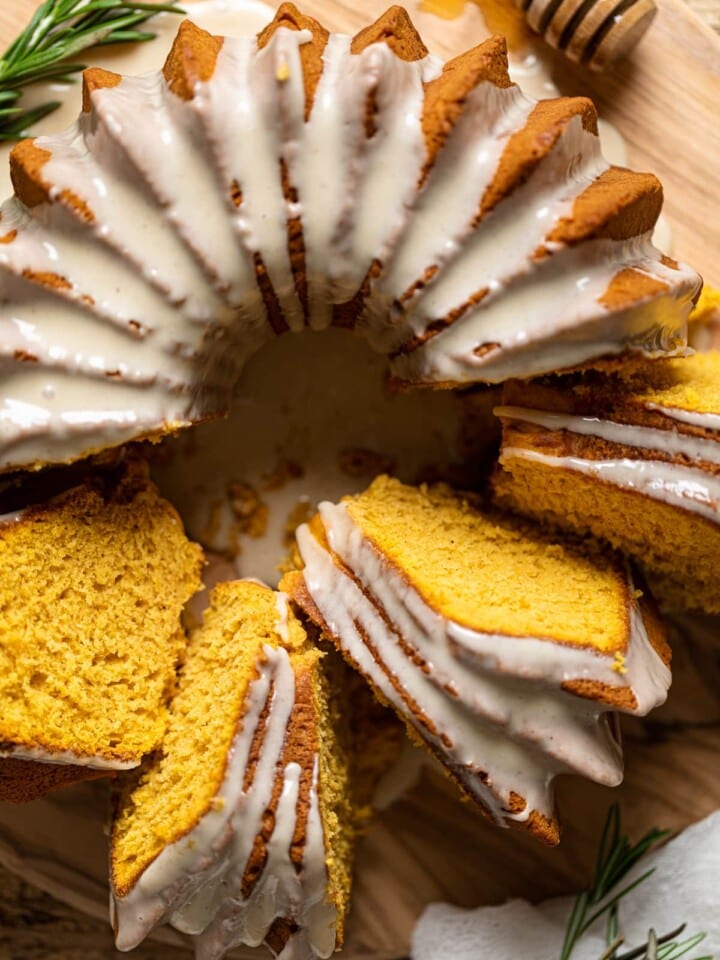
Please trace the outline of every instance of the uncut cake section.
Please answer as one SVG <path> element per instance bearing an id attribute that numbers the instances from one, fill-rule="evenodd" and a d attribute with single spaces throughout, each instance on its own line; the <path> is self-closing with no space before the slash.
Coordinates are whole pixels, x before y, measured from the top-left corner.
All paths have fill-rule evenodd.
<path id="1" fill-rule="evenodd" d="M 594 108 L 580 97 L 534 103 L 509 81 L 503 41 L 496 38 L 445 64 L 429 54 L 402 7 L 395 7 L 354 38 L 334 34 L 286 3 L 259 37 L 230 41 L 184 23 L 163 72 L 133 79 L 97 69 L 85 73 L 83 112 L 76 126 L 59 135 L 22 142 L 11 160 L 16 196 L 3 205 L 0 223 L 1 321 L 3 366 L 1 469 L 75 460 L 98 449 L 141 437 L 156 437 L 225 412 L 244 362 L 266 339 L 281 332 L 338 325 L 354 330 L 389 357 L 391 375 L 412 385 L 451 387 L 604 362 L 609 358 L 683 351 L 686 314 L 700 284 L 695 273 L 656 252 L 649 237 L 662 201 L 656 178 L 608 166 L 599 151 Z"/>
<path id="2" fill-rule="evenodd" d="M 713 351 L 642 366 L 631 373 L 607 378 L 592 376 L 505 385 L 502 404 L 496 411 L 504 425 L 499 469 L 494 476 L 495 495 L 499 503 L 566 530 L 592 533 L 637 559 L 647 570 L 656 593 L 666 606 L 720 613 L 720 595 L 716 574 L 720 551 L 720 353 Z"/>

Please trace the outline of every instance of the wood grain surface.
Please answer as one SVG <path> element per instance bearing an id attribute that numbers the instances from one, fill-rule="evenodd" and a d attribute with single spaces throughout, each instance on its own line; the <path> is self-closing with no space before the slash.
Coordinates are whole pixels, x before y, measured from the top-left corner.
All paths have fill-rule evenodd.
<path id="1" fill-rule="evenodd" d="M 354 910 L 344 957 L 350 960 L 388 960 L 406 955 L 413 922 L 427 902 L 446 899 L 465 906 L 500 902 L 511 895 L 536 899 L 577 889 L 588 877 L 599 831 L 609 802 L 619 798 L 631 833 L 657 824 L 677 830 L 720 807 L 720 645 L 718 621 L 683 626 L 684 636 L 676 644 L 676 679 L 668 704 L 649 723 L 631 722 L 625 725 L 627 774 L 624 785 L 615 792 L 571 778 L 560 779 L 557 802 L 565 826 L 560 848 L 548 850 L 518 831 L 493 829 L 458 800 L 452 787 L 428 770 L 406 799 L 385 811 L 359 846 Z M 659 14 L 633 58 L 606 75 L 592 75 L 552 54 L 554 78 L 564 93 L 589 93 L 628 141 L 632 166 L 656 172 L 665 183 L 667 212 L 676 240 L 675 255 L 693 263 L 711 282 L 720 283 L 720 41 L 680 0 L 658 0 Z M 106 918 L 104 785 L 82 785 L 57 795 L 62 814 L 55 820 L 46 807 L 24 810 L 0 804 L 0 960 L 104 960 L 116 956 Z M 385 0 L 367 0 L 363 3 L 304 0 L 302 6 L 334 29 L 354 31 L 385 8 Z M 475 42 L 465 23 L 422 15 L 424 37 L 435 52 L 452 55 Z M 34 7 L 34 0 L 13 0 L 0 6 L 0 40 L 9 41 Z M 165 960 L 184 955 L 179 946 L 155 942 L 132 954 L 142 960 Z"/>

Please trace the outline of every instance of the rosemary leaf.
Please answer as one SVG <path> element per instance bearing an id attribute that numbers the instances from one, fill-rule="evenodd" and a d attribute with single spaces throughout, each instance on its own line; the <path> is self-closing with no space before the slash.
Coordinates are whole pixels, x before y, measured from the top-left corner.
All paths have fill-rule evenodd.
<path id="1" fill-rule="evenodd" d="M 650 869 L 643 874 L 616 894 L 585 921 L 580 929 L 580 935 L 585 932 L 602 916 L 610 909 L 621 901 L 625 896 L 651 876 L 654 872 L 654 869 Z"/>
<path id="2" fill-rule="evenodd" d="M 676 938 L 686 929 L 684 924 L 660 937 L 650 930 L 647 943 L 621 954 L 617 953 L 623 941 L 618 909 L 625 898 L 652 875 L 654 869 L 649 869 L 622 887 L 622 882 L 630 872 L 655 845 L 669 836 L 671 831 L 651 829 L 635 845 L 622 833 L 619 807 L 613 805 L 609 810 L 598 848 L 593 879 L 589 887 L 576 898 L 568 920 L 559 960 L 571 960 L 573 951 L 580 939 L 596 922 L 606 915 L 605 937 L 607 946 L 599 960 L 677 960 L 692 951 L 706 936 L 701 933 L 679 943 Z M 692 960 L 712 960 L 712 957 L 699 957 Z"/>
<path id="3" fill-rule="evenodd" d="M 27 111 L 15 106 L 25 87 L 40 82 L 72 82 L 84 66 L 66 62 L 84 50 L 112 43 L 142 43 L 154 39 L 155 33 L 137 28 L 159 13 L 184 13 L 175 0 L 152 2 L 125 0 L 44 0 L 35 11 L 26 26 L 0 57 L 0 140 L 13 140 L 25 136 L 31 126 L 55 110 L 59 104 L 51 101 Z"/>
<path id="4" fill-rule="evenodd" d="M 668 943 L 658 949 L 658 960 L 675 960 L 687 954 L 702 942 L 706 937 L 705 933 L 699 933 L 680 943 Z M 696 960 L 714 960 L 711 956 L 696 957 Z"/>
<path id="5" fill-rule="evenodd" d="M 52 101 L 31 110 L 24 111 L 19 108 L 0 110 L 0 142 L 13 141 L 25 137 L 28 133 L 28 128 L 32 126 L 57 109 L 61 104 L 56 101 Z"/>

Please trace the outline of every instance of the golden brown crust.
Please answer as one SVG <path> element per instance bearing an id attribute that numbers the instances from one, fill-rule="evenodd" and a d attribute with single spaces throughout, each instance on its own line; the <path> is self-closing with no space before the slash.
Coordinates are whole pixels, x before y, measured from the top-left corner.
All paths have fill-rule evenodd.
<path id="1" fill-rule="evenodd" d="M 573 245 L 591 238 L 600 239 L 622 240 L 645 233 L 654 227 L 661 210 L 663 199 L 662 186 L 655 176 L 618 167 L 611 167 L 590 184 L 574 201 L 571 215 L 560 220 L 546 239 L 551 242 Z"/>
<path id="2" fill-rule="evenodd" d="M 200 82 L 208 82 L 214 74 L 219 54 L 224 42 L 222 37 L 215 36 L 200 28 L 188 20 L 184 20 L 180 26 L 163 68 L 163 74 L 170 90 L 181 99 L 187 101 L 193 99 L 196 85 Z"/>
<path id="3" fill-rule="evenodd" d="M 288 764 L 297 763 L 301 769 L 295 828 L 290 849 L 291 860 L 297 872 L 301 871 L 306 841 L 306 836 L 315 756 L 319 749 L 318 734 L 318 721 L 313 693 L 313 683 L 312 668 L 295 666 L 295 701 L 286 733 L 283 753 L 277 768 L 271 799 L 263 816 L 261 831 L 256 838 L 243 878 L 242 889 L 243 897 L 249 897 L 263 870 L 267 857 L 267 846 L 273 834 L 276 813 L 283 787 L 285 770 Z M 251 761 L 256 765 L 258 757 L 251 754 Z"/>
<path id="4" fill-rule="evenodd" d="M 112 88 L 118 85 L 122 79 L 122 75 L 97 67 L 92 67 L 83 71 L 82 82 L 82 113 L 89 113 L 92 108 L 92 95 L 95 90 L 102 89 Z"/>
<path id="5" fill-rule="evenodd" d="M 41 171 L 52 155 L 50 151 L 37 146 L 34 138 L 21 141 L 12 148 L 10 155 L 10 174 L 14 190 L 19 199 L 23 201 L 30 208 L 49 202 L 50 185 L 42 176 Z"/>
<path id="6" fill-rule="evenodd" d="M 300 56 L 303 72 L 305 95 L 305 119 L 308 120 L 314 103 L 315 94 L 323 71 L 323 56 L 330 34 L 317 20 L 301 13 L 293 3 L 281 3 L 273 20 L 258 36 L 258 49 L 264 49 L 280 27 L 297 31 L 309 31 L 312 35 L 311 41 L 300 46 Z M 279 82 L 284 82 L 282 77 L 278 77 Z"/>
<path id="7" fill-rule="evenodd" d="M 270 949 L 274 956 L 281 954 L 291 937 L 298 929 L 297 925 L 286 918 L 276 918 L 266 936 L 264 942 Z"/>
<path id="8" fill-rule="evenodd" d="M 495 36 L 446 63 L 440 76 L 426 84 L 422 120 L 422 128 L 426 146 L 427 158 L 424 176 L 432 165 L 462 113 L 468 96 L 479 84 L 487 82 L 503 89 L 513 84 L 508 75 L 507 44 L 504 37 Z"/>
<path id="9" fill-rule="evenodd" d="M 288 253 L 296 292 L 301 304 L 305 320 L 309 315 L 309 306 L 305 254 L 305 246 L 302 220 L 300 216 L 288 219 L 287 223 L 288 239 Z M 280 164 L 281 178 L 283 193 L 288 203 L 296 206 L 298 202 L 298 194 L 290 179 L 287 163 L 282 158 Z"/>
<path id="10" fill-rule="evenodd" d="M 579 117 L 584 128 L 593 134 L 597 134 L 597 112 L 591 100 L 581 97 L 565 97 L 538 102 L 523 128 L 511 136 L 504 150 L 492 181 L 487 188 L 483 196 L 478 217 L 478 221 L 488 214 L 502 200 L 527 181 L 544 158 L 549 154 L 568 125 L 575 117 Z"/>
<path id="11" fill-rule="evenodd" d="M 22 273 L 23 278 L 31 282 L 59 291 L 66 291 L 73 287 L 67 279 L 55 273 L 44 271 L 34 271 L 26 268 Z"/>
<path id="12" fill-rule="evenodd" d="M 51 158 L 51 152 L 37 146 L 35 139 L 26 139 L 17 144 L 12 150 L 10 156 L 10 173 L 13 187 L 18 198 L 30 208 L 54 201 L 51 195 L 51 184 L 43 177 L 42 172 L 45 165 Z M 81 219 L 86 222 L 91 222 L 95 219 L 92 211 L 84 201 L 70 190 L 64 188 L 59 194 L 60 201 Z"/>
<path id="13" fill-rule="evenodd" d="M 361 314 L 372 284 L 382 273 L 383 265 L 379 260 L 375 259 L 356 294 L 349 301 L 333 306 L 333 326 L 348 329 L 352 329 Z"/>
<path id="14" fill-rule="evenodd" d="M 612 279 L 603 295 L 597 301 L 609 310 L 620 310 L 646 299 L 657 298 L 669 290 L 668 284 L 632 268 L 625 268 L 617 273 Z"/>
<path id="15" fill-rule="evenodd" d="M 0 760 L 0 802 L 23 803 L 38 799 L 50 792 L 80 782 L 117 776 L 115 771 L 94 769 L 84 766 L 60 764 L 42 763 L 22 759 L 6 758 Z"/>
<path id="16" fill-rule="evenodd" d="M 288 327 L 283 311 L 264 262 L 260 254 L 256 251 L 253 255 L 253 260 L 257 282 L 267 312 L 268 320 L 275 334 L 280 334 L 287 331 Z"/>
<path id="17" fill-rule="evenodd" d="M 623 688 L 614 687 L 597 681 L 584 679 L 577 679 L 562 682 L 561 686 L 563 690 L 585 699 L 602 703 L 626 712 L 633 712 L 637 707 L 637 701 L 632 689 L 627 687 Z"/>
<path id="18" fill-rule="evenodd" d="M 373 43 L 386 43 L 396 56 L 405 61 L 412 62 L 424 59 L 429 52 L 413 24 L 406 10 L 402 6 L 394 5 L 373 23 L 359 32 L 352 40 L 351 49 L 352 54 L 360 54 Z"/>

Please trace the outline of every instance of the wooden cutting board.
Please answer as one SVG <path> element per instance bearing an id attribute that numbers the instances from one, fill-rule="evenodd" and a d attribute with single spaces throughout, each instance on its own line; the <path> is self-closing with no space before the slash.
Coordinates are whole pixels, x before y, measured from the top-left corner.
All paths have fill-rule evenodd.
<path id="1" fill-rule="evenodd" d="M 558 804 L 565 828 L 561 847 L 549 851 L 520 832 L 494 829 L 459 802 L 451 786 L 427 771 L 411 794 L 385 812 L 359 846 L 354 908 L 345 955 L 350 960 L 388 960 L 406 955 L 413 923 L 426 903 L 443 899 L 467 906 L 498 902 L 515 895 L 535 900 L 576 889 L 587 879 L 607 804 L 619 798 L 628 828 L 634 833 L 655 824 L 678 830 L 720 806 L 720 642 L 720 622 L 703 623 L 693 639 L 676 643 L 676 680 L 668 705 L 650 722 L 625 724 L 627 773 L 624 785 L 615 792 L 567 777 L 558 784 Z M 666 184 L 666 210 L 675 238 L 675 255 L 693 263 L 709 281 L 720 285 L 720 41 L 678 0 L 658 0 L 659 15 L 632 59 L 608 75 L 591 75 L 551 54 L 555 81 L 563 93 L 589 93 L 628 141 L 631 165 L 656 172 Z M 0 899 L 0 957 L 115 957 L 107 924 L 102 794 L 87 785 L 56 795 L 55 807 L 18 809 L 0 805 Z M 385 9 L 385 0 L 366 0 L 362 5 L 328 0 L 305 0 L 303 7 L 333 29 L 353 32 Z M 450 56 L 475 43 L 472 19 L 445 20 L 425 14 L 416 16 L 427 44 L 437 53 Z M 0 42 L 10 41 L 36 5 L 32 0 L 14 0 L 0 9 Z M 178 946 L 148 944 L 135 954 L 142 960 L 178 957 Z M 503 0 L 485 0 L 491 16 L 503 15 Z"/>

